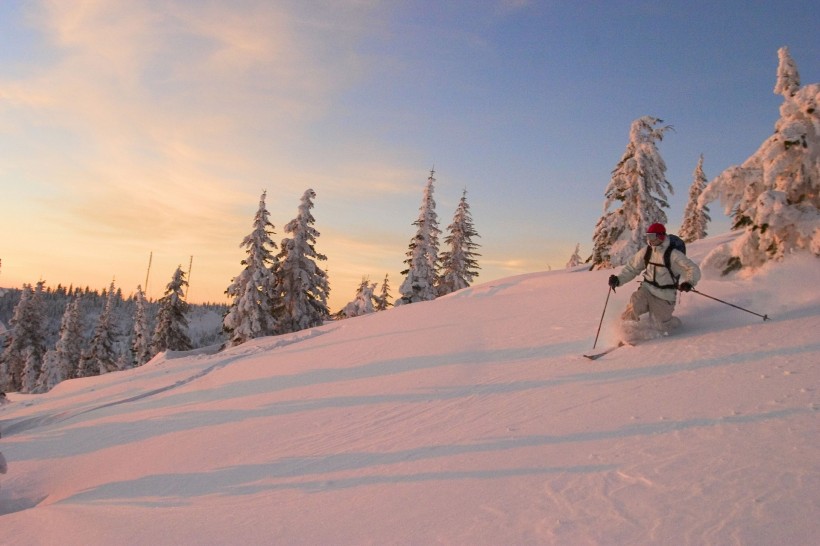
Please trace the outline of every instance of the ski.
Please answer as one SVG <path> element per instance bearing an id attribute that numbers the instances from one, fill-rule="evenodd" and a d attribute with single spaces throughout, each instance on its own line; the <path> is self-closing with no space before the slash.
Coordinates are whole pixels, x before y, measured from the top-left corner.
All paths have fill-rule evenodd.
<path id="1" fill-rule="evenodd" d="M 601 352 L 593 354 L 584 354 L 583 356 L 591 360 L 595 360 L 627 344 L 627 343 L 623 341 L 619 341 L 617 345 L 610 347 Z"/>

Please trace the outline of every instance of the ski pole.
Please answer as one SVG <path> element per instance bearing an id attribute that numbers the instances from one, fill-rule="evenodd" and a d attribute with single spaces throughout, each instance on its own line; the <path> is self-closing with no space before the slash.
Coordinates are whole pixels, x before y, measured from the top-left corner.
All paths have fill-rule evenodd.
<path id="1" fill-rule="evenodd" d="M 749 313 L 763 318 L 764 321 L 769 320 L 769 317 L 765 314 L 763 315 L 738 306 L 720 299 L 714 297 L 703 293 L 693 288 L 690 292 L 693 292 L 714 300 Z"/>
<path id="2" fill-rule="evenodd" d="M 593 346 L 593 350 L 596 347 L 601 328 L 610 295 L 614 288 L 609 287 L 605 304 L 604 309 L 602 313 L 598 328 Z"/>

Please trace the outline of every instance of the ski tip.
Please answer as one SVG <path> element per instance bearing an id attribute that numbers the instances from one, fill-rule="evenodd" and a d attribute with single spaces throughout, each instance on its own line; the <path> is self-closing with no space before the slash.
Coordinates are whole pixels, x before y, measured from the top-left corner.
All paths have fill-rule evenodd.
<path id="1" fill-rule="evenodd" d="M 610 347 L 598 353 L 592 354 L 584 354 L 583 356 L 588 359 L 593 360 L 600 358 L 605 355 L 610 353 L 616 349 L 625 345 L 626 343 L 621 341 L 616 345 Z"/>

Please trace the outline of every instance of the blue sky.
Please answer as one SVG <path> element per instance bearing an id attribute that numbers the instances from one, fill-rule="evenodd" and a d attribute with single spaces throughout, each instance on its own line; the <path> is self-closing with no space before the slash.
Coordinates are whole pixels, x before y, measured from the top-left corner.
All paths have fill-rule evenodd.
<path id="1" fill-rule="evenodd" d="M 480 281 L 565 265 L 578 242 L 587 256 L 610 174 L 626 147 L 630 122 L 643 115 L 657 116 L 674 127 L 659 146 L 675 191 L 668 214 L 671 230 L 678 227 L 700 153 L 709 179 L 751 155 L 772 132 L 782 97 L 773 94 L 778 47 L 788 46 L 805 84 L 819 81 L 820 17 L 815 2 L 563 2 L 491 1 L 459 2 L 297 1 L 4 1 L 0 6 L 0 187 L 3 197 L 0 286 L 18 286 L 39 281 L 103 288 L 113 280 L 128 294 L 145 281 L 149 254 L 154 252 L 148 295 L 159 297 L 177 265 L 192 263 L 190 300 L 224 301 L 223 291 L 241 268 L 239 243 L 249 231 L 261 191 L 266 190 L 277 243 L 307 187 L 316 190 L 317 249 L 327 255 L 333 311 L 351 299 L 362 275 L 378 282 L 389 273 L 395 296 L 428 171 L 435 166 L 437 212 L 446 228 L 465 187 L 482 246 Z M 719 204 L 712 203 L 712 233 L 728 228 Z"/>

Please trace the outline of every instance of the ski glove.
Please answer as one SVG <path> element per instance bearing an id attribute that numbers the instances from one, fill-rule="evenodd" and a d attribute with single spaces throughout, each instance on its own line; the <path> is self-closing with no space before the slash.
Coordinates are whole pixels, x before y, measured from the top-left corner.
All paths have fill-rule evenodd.
<path id="1" fill-rule="evenodd" d="M 678 290 L 682 292 L 688 292 L 692 290 L 693 288 L 692 284 L 688 282 L 684 282 L 679 285 Z"/>
<path id="2" fill-rule="evenodd" d="M 619 286 L 620 284 L 618 277 L 615 275 L 611 275 L 608 282 L 609 286 L 614 289 L 615 288 Z"/>

